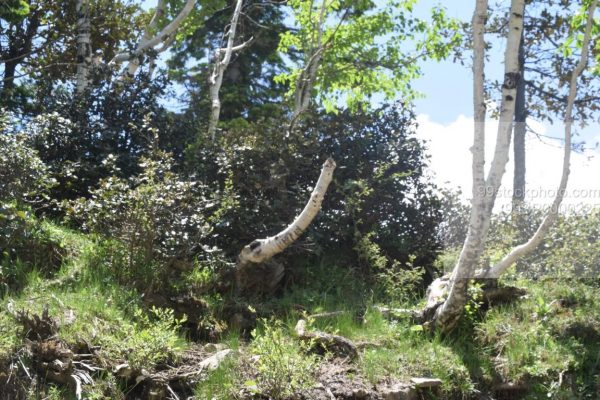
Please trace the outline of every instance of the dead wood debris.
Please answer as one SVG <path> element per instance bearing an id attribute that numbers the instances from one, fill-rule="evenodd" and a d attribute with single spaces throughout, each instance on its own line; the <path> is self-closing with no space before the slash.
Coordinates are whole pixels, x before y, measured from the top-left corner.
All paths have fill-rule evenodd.
<path id="1" fill-rule="evenodd" d="M 386 318 L 392 319 L 406 317 L 412 318 L 416 318 L 420 313 L 416 310 L 400 308 L 392 308 L 381 306 L 375 306 L 374 308 Z"/>
<path id="2" fill-rule="evenodd" d="M 311 344 L 313 349 L 319 352 L 327 351 L 331 352 L 337 356 L 356 358 L 358 354 L 357 346 L 350 340 L 342 336 L 330 334 L 318 331 L 310 332 L 306 330 L 306 320 L 301 319 L 296 323 L 295 331 L 299 338 Z"/>

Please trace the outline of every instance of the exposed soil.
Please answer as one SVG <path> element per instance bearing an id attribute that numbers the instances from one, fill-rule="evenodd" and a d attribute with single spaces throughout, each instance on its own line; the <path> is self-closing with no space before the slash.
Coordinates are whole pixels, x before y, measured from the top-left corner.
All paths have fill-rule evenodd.
<path id="1" fill-rule="evenodd" d="M 334 399 L 355 400 L 370 400 L 381 399 L 381 397 L 377 392 L 376 388 L 367 381 L 362 378 L 355 367 L 345 359 L 333 359 L 322 363 L 317 374 L 318 378 L 318 385 L 303 396 L 308 400 L 330 400 Z"/>

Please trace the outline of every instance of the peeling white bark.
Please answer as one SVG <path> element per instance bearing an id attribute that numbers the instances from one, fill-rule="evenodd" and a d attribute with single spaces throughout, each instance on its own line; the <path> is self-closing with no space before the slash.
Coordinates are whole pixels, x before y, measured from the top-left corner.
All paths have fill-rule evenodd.
<path id="1" fill-rule="evenodd" d="M 513 248 L 502 260 L 490 268 L 483 276 L 487 278 L 497 278 L 520 258 L 531 252 L 539 245 L 558 216 L 558 212 L 561 204 L 568 181 L 570 170 L 571 140 L 573 119 L 572 115 L 574 103 L 577 93 L 577 80 L 585 68 L 588 61 L 591 33 L 594 20 L 594 13 L 597 6 L 597 0 L 594 0 L 589 8 L 586 28 L 582 45 L 582 50 L 581 57 L 571 75 L 568 97 L 564 120 L 565 128 L 565 145 L 564 149 L 562 173 L 561 178 L 556 195 L 550 208 L 533 236 L 526 242 Z"/>
<path id="2" fill-rule="evenodd" d="M 477 0 L 475 13 L 473 18 L 474 58 L 474 112 L 475 118 L 473 156 L 473 196 L 468 233 L 459 258 L 448 283 L 448 295 L 444 302 L 437 308 L 432 322 L 443 330 L 451 329 L 460 317 L 467 300 L 468 280 L 473 277 L 475 268 L 481 256 L 489 227 L 492 209 L 507 162 L 512 130 L 517 82 L 519 78 L 518 51 L 523 25 L 524 0 L 512 0 L 511 6 L 507 44 L 505 55 L 505 75 L 502 90 L 501 110 L 495 152 L 487 179 L 483 180 L 484 168 L 484 140 L 485 106 L 483 102 L 483 73 L 485 44 L 484 39 L 485 22 L 487 11 L 487 0 Z M 434 301 L 429 299 L 428 304 Z"/>
<path id="3" fill-rule="evenodd" d="M 89 10 L 89 0 L 78 0 L 76 5 L 77 25 L 77 60 L 76 83 L 76 94 L 79 95 L 83 94 L 89 86 L 89 79 L 91 60 L 91 36 L 90 34 L 91 26 Z"/>
<path id="4" fill-rule="evenodd" d="M 172 43 L 172 40 L 177 30 L 185 19 L 191 12 L 195 4 L 195 0 L 187 0 L 183 8 L 177 16 L 165 27 L 160 32 L 153 36 L 152 35 L 160 18 L 165 12 L 166 0 L 158 0 L 154 15 L 144 32 L 143 36 L 134 50 L 129 52 L 122 52 L 116 55 L 108 64 L 112 66 L 125 62 L 130 62 L 123 72 L 131 76 L 136 72 L 140 64 L 140 58 L 146 52 L 152 49 L 157 53 L 165 51 L 169 48 L 165 43 Z M 162 44 L 157 50 L 155 47 Z"/>
<path id="5" fill-rule="evenodd" d="M 299 238 L 308 227 L 320 210 L 326 192 L 332 179 L 336 164 L 333 159 L 329 158 L 324 163 L 319 177 L 309 200 L 302 211 L 289 226 L 274 236 L 256 240 L 243 248 L 239 255 L 237 266 L 238 270 L 243 268 L 251 263 L 261 263 L 284 251 L 287 247 Z"/>
<path id="6" fill-rule="evenodd" d="M 235 9 L 234 10 L 227 35 L 227 44 L 225 48 L 221 48 L 216 51 L 214 57 L 214 64 L 213 71 L 209 79 L 210 86 L 209 91 L 211 102 L 211 111 L 208 130 L 209 135 L 214 141 L 217 126 L 219 121 L 221 105 L 219 95 L 222 84 L 224 73 L 230 62 L 233 53 L 246 47 L 249 41 L 238 46 L 234 46 L 237 26 L 241 12 L 243 0 L 237 0 Z"/>

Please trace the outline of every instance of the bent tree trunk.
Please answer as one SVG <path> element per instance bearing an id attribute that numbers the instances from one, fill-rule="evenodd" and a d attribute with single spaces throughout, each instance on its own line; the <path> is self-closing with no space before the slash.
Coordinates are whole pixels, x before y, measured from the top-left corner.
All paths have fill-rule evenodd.
<path id="1" fill-rule="evenodd" d="M 272 288 L 281 279 L 283 270 L 274 275 L 276 282 L 265 282 L 258 269 L 258 265 L 267 261 L 277 254 L 282 252 L 302 235 L 321 209 L 322 202 L 332 179 L 336 164 L 333 159 L 329 158 L 324 163 L 319 177 L 309 200 L 302 211 L 289 226 L 277 234 L 263 239 L 258 239 L 245 246 L 239 254 L 235 271 L 236 287 L 237 291 L 244 291 L 255 286 L 258 282 Z"/>

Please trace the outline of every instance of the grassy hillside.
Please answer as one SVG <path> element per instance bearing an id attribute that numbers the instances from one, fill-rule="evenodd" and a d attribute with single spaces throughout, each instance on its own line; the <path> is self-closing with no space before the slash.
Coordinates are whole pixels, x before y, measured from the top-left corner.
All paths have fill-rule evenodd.
<path id="1" fill-rule="evenodd" d="M 96 237 L 77 233 L 47 222 L 30 219 L 30 236 L 15 259 L 5 254 L 2 270 L 3 288 L 0 319 L 0 399 L 88 399 L 163 398 L 231 399 L 254 398 L 358 399 L 401 398 L 402 393 L 427 398 L 597 398 L 600 393 L 600 287 L 597 281 L 516 281 L 510 283 L 527 290 L 525 295 L 504 304 L 485 304 L 476 287 L 460 328 L 445 338 L 425 331 L 405 313 L 382 312 L 382 307 L 416 308 L 421 295 L 408 293 L 393 300 L 383 292 L 375 289 L 351 265 L 309 265 L 298 280 L 277 295 L 254 299 L 240 299 L 231 294 L 219 298 L 215 293 L 204 293 L 202 316 L 191 323 L 180 309 L 156 308 L 144 290 L 118 282 L 124 267 L 115 255 L 115 244 Z M 298 338 L 294 328 L 300 318 L 306 320 L 308 331 L 339 335 L 351 341 L 359 353 L 356 357 Z M 181 276 L 182 282 L 164 282 L 179 287 L 212 279 L 195 270 Z M 411 378 L 437 378 L 433 388 L 411 389 Z M 199 332 L 199 325 L 213 326 L 212 345 Z M 201 362 L 215 355 L 224 359 L 219 365 Z"/>

